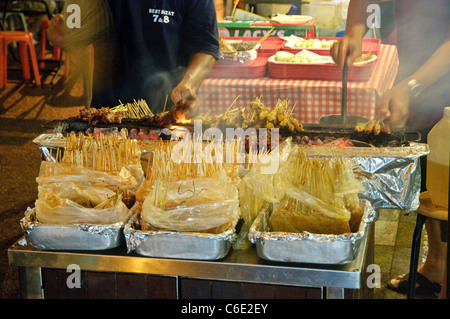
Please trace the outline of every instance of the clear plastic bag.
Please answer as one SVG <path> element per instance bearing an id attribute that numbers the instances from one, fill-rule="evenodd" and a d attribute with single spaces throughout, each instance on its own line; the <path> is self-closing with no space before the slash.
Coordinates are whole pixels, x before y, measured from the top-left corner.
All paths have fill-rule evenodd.
<path id="1" fill-rule="evenodd" d="M 129 210 L 122 201 L 122 196 L 104 188 L 80 188 L 73 184 L 63 184 L 55 185 L 54 189 L 39 186 L 39 196 L 35 203 L 37 220 L 41 223 L 46 224 L 58 225 L 71 224 L 113 224 L 119 222 L 125 221 L 129 214 Z M 94 200 L 90 204 L 85 202 L 90 200 Z"/>
<path id="2" fill-rule="evenodd" d="M 288 187 L 284 198 L 274 209 L 269 218 L 269 223 L 271 231 L 280 232 L 287 232 L 300 233 L 304 231 L 316 234 L 341 234 L 350 232 L 350 226 L 349 221 L 351 217 L 351 212 L 344 207 L 336 211 L 336 206 L 330 208 L 328 204 L 320 199 L 310 194 L 300 187 Z"/>
<path id="3" fill-rule="evenodd" d="M 262 173 L 265 168 L 270 164 L 258 161 L 245 176 L 241 179 L 239 191 L 241 212 L 244 222 L 239 232 L 238 237 L 233 246 L 235 250 L 244 249 L 248 249 L 251 245 L 247 237 L 251 225 L 261 211 L 265 209 L 270 205 L 280 202 L 285 194 L 285 189 L 290 176 L 289 172 L 293 169 L 293 156 L 298 150 L 292 143 L 292 138 L 288 138 L 274 151 L 278 151 L 278 169 L 272 174 Z"/>
<path id="4" fill-rule="evenodd" d="M 253 222 L 261 211 L 268 209 L 272 210 L 272 226 L 276 227 L 276 231 L 287 231 L 300 232 L 304 230 L 321 231 L 328 233 L 341 233 L 350 231 L 350 227 L 358 224 L 358 215 L 360 211 L 358 204 L 358 194 L 364 191 L 362 185 L 356 178 L 353 171 L 354 168 L 350 161 L 336 157 L 310 158 L 296 145 L 289 138 L 279 145 L 279 169 L 272 174 L 261 174 L 265 164 L 258 162 L 242 180 L 240 186 L 240 202 L 244 223 L 239 234 L 238 239 L 234 245 L 234 249 L 246 249 L 251 245 L 247 238 L 248 232 Z M 352 206 L 351 211 L 348 206 Z"/>
<path id="5" fill-rule="evenodd" d="M 128 191 L 135 192 L 144 179 L 144 174 L 142 168 L 137 165 L 130 165 L 126 167 L 124 166 L 119 172 L 103 172 L 94 170 L 78 165 L 73 165 L 43 161 L 40 169 L 40 173 L 36 180 L 39 186 L 46 186 L 58 183 L 72 183 L 77 185 L 80 187 L 98 187 L 110 189 L 116 192 L 121 191 Z"/>
<path id="6" fill-rule="evenodd" d="M 210 178 L 196 178 L 167 183 L 154 188 L 152 194 L 145 199 L 143 204 L 141 213 L 143 221 L 148 223 L 157 228 L 167 230 L 183 232 L 189 232 L 202 231 L 219 227 L 230 223 L 237 220 L 240 216 L 238 192 L 234 186 L 222 179 Z M 156 198 L 156 188 L 165 198 L 162 205 L 158 205 L 159 201 Z"/>

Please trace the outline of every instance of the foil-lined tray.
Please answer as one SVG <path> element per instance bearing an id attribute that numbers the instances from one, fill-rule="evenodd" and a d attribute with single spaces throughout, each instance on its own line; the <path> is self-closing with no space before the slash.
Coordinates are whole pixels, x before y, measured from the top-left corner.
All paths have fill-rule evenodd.
<path id="1" fill-rule="evenodd" d="M 124 228 L 124 232 L 128 253 L 135 252 L 140 255 L 150 257 L 204 260 L 217 260 L 225 257 L 228 253 L 232 244 L 236 238 L 236 226 L 239 219 L 234 220 L 224 232 L 217 234 L 194 232 L 180 232 L 160 230 L 142 230 L 134 228 L 141 214 L 135 212 Z"/>
<path id="2" fill-rule="evenodd" d="M 361 169 L 360 176 L 365 187 L 364 198 L 370 201 L 374 209 L 395 209 L 410 212 L 418 210 L 421 185 L 420 157 L 429 154 L 429 148 L 427 144 L 414 142 L 410 142 L 408 146 L 392 147 L 342 147 L 330 145 L 300 145 L 302 151 L 311 156 L 335 156 L 352 158 Z M 48 160 L 54 160 L 57 148 L 65 143 L 65 137 L 57 134 L 43 134 L 34 140 Z M 148 154 L 146 154 L 159 144 L 150 142 L 140 145 L 143 154 L 143 168 L 146 164 Z"/>
<path id="3" fill-rule="evenodd" d="M 427 144 L 421 143 L 411 142 L 409 146 L 395 147 L 349 147 L 327 146 L 301 146 L 302 150 L 307 154 L 311 156 L 335 156 L 351 158 L 355 165 L 359 167 L 358 175 L 366 191 L 362 194 L 362 198 L 369 200 L 374 209 L 395 209 L 410 212 L 417 210 L 419 203 L 419 198 L 421 187 L 421 180 L 420 157 L 425 156 L 429 153 L 429 148 Z"/>
<path id="4" fill-rule="evenodd" d="M 298 233 L 278 232 L 271 232 L 268 223 L 269 215 L 268 211 L 262 211 L 255 219 L 249 231 L 248 237 L 251 242 L 255 244 L 257 253 L 260 258 L 272 261 L 283 262 L 313 263 L 320 264 L 345 264 L 353 261 L 358 254 L 363 240 L 368 234 L 370 224 L 378 219 L 378 213 L 372 207 L 369 202 L 362 200 L 364 204 L 364 212 L 357 232 L 339 235 L 321 234 L 315 234 L 307 232 Z"/>
<path id="5" fill-rule="evenodd" d="M 73 225 L 59 225 L 43 224 L 36 220 L 36 215 L 35 208 L 28 208 L 25 213 L 25 216 L 21 219 L 20 224 L 24 232 L 25 238 L 35 248 L 46 250 L 103 250 L 115 248 L 123 244 L 124 240 L 123 229 L 127 221 L 126 220 L 112 224 L 102 225 L 85 224 Z"/>

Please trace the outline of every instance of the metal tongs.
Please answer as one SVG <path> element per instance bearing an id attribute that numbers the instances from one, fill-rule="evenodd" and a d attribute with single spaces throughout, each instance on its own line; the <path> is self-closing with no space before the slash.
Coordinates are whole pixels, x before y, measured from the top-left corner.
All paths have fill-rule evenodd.
<path id="1" fill-rule="evenodd" d="M 347 80 L 348 70 L 347 59 L 345 59 L 344 62 L 342 74 L 342 88 L 341 109 L 341 124 L 346 124 L 347 120 Z"/>
<path id="2" fill-rule="evenodd" d="M 354 115 L 347 115 L 347 84 L 348 68 L 347 59 L 345 59 L 342 71 L 342 86 L 341 109 L 341 114 L 336 114 L 323 116 L 320 120 L 321 123 L 326 124 L 336 125 L 349 126 L 355 125 L 360 122 L 368 122 L 369 120 L 363 117 Z"/>

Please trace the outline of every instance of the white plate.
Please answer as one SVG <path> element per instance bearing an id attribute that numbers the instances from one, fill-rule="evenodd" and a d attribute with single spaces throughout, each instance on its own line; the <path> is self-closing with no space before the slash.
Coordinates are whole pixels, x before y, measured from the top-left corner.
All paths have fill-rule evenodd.
<path id="1" fill-rule="evenodd" d="M 313 19 L 312 18 L 311 16 L 301 15 L 278 15 L 274 17 L 269 21 L 285 24 L 295 24 L 304 23 L 309 21 Z"/>
<path id="2" fill-rule="evenodd" d="M 303 63 L 297 62 L 286 62 L 276 61 L 275 58 L 277 56 L 273 55 L 268 60 L 268 62 L 279 64 L 296 65 L 322 65 L 326 64 L 333 63 L 333 61 L 328 59 L 322 62 L 307 62 Z"/>
<path id="3" fill-rule="evenodd" d="M 377 56 L 375 55 L 371 55 L 373 56 L 369 59 L 365 61 L 353 63 L 353 65 L 360 66 L 368 64 L 376 60 L 377 58 Z"/>

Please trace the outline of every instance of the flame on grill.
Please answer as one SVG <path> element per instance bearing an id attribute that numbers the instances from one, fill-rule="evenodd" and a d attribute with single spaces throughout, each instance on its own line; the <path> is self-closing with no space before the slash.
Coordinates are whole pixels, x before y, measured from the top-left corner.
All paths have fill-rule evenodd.
<path id="1" fill-rule="evenodd" d="M 179 124 L 188 124 L 193 123 L 193 120 L 189 119 L 188 120 L 184 114 L 178 118 L 177 119 L 176 123 Z"/>
<path id="2" fill-rule="evenodd" d="M 339 147 L 344 147 L 353 146 L 353 145 L 350 140 L 350 139 L 345 138 L 343 139 L 335 145 Z"/>

